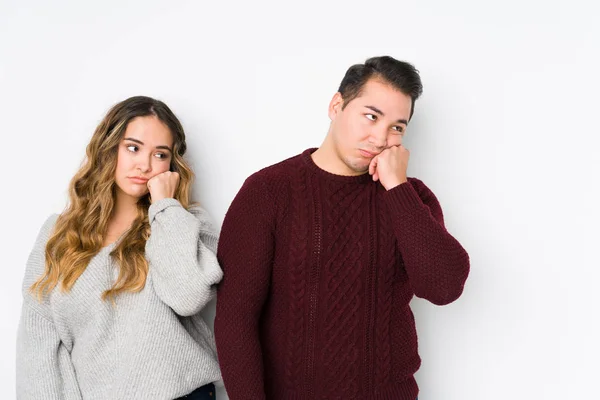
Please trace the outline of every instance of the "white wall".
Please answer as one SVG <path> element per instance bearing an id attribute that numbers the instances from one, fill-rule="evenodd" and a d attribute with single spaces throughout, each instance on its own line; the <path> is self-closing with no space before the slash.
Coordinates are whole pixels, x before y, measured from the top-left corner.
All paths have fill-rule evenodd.
<path id="1" fill-rule="evenodd" d="M 436 193 L 444 208 L 448 228 L 471 253 L 472 271 L 462 299 L 447 307 L 436 307 L 420 300 L 414 301 L 423 365 L 418 375 L 422 400 L 600 399 L 598 384 L 600 279 L 598 188 L 600 133 L 595 113 L 600 105 L 598 6 L 591 1 L 504 0 L 494 3 L 473 1 L 353 1 L 285 2 L 101 1 L 96 2 L 38 1 L 21 2 L 2 0 L 0 7 L 0 134 L 2 139 L 1 220 L 1 317 L 0 398 L 14 398 L 15 333 L 20 313 L 20 287 L 25 261 L 45 216 L 63 209 L 68 182 L 78 167 L 93 129 L 111 105 L 131 95 L 144 94 L 162 99 L 178 114 L 187 130 L 190 156 L 198 177 L 194 190 L 220 226 L 228 205 L 246 177 L 258 169 L 320 144 L 328 126 L 327 105 L 348 66 L 374 55 L 388 54 L 413 62 L 421 70 L 425 88 L 409 130 L 407 146 L 411 151 L 410 174 L 424 180 Z"/>

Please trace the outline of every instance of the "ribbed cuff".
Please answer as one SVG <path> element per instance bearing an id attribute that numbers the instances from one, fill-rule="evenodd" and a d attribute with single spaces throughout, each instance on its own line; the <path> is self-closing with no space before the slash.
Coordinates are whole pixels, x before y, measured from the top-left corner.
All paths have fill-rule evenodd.
<path id="1" fill-rule="evenodd" d="M 388 205 L 393 212 L 398 213 L 404 213 L 413 211 L 422 208 L 423 203 L 413 186 L 410 182 L 405 182 L 386 192 L 385 198 Z"/>
<path id="2" fill-rule="evenodd" d="M 216 261 L 213 263 L 208 263 L 203 274 L 200 276 L 200 280 L 201 280 L 205 287 L 210 289 L 212 286 L 216 285 L 221 281 L 223 277 L 223 273 L 218 263 Z"/>
<path id="3" fill-rule="evenodd" d="M 169 207 L 175 206 L 182 207 L 179 201 L 173 198 L 164 198 L 150 205 L 148 213 L 149 223 L 152 224 L 157 214 Z"/>

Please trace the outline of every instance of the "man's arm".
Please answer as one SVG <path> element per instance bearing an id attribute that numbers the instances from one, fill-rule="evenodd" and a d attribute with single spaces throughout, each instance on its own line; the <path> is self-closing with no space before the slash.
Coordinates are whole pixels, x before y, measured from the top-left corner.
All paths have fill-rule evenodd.
<path id="1" fill-rule="evenodd" d="M 457 299 L 462 293 L 469 271 L 470 266 L 468 254 L 456 239 L 448 233 L 444 225 L 442 210 L 436 197 L 419 179 L 407 178 L 406 174 L 410 153 L 404 146 L 398 145 L 386 149 L 372 160 L 369 171 L 374 180 L 379 180 L 386 190 L 385 201 L 389 208 L 400 252 L 413 290 L 416 295 L 438 305 L 448 304 Z"/>
<path id="2" fill-rule="evenodd" d="M 457 299 L 461 294 L 469 272 L 470 264 L 468 254 L 458 241 L 447 231 L 444 225 L 442 210 L 435 195 L 418 179 L 410 178 L 409 181 L 395 187 L 386 193 L 386 200 L 392 216 L 395 233 L 411 286 L 418 297 L 424 298 L 438 305 L 448 304 Z"/>
<path id="3" fill-rule="evenodd" d="M 274 243 L 273 228 L 276 213 L 274 204 L 271 200 L 263 183 L 254 175 L 248 178 L 232 203 L 225 217 L 218 246 L 217 257 L 225 275 L 217 290 L 217 308 L 215 322 L 215 334 L 219 360 L 226 389 L 230 400 L 249 399 L 258 400 L 265 399 L 263 361 L 263 357 L 259 335 L 259 322 L 265 300 L 269 291 Z"/>

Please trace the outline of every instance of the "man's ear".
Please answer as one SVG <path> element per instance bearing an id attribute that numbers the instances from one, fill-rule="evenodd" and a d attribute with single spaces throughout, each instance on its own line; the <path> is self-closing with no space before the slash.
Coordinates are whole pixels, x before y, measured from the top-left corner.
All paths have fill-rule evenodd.
<path id="1" fill-rule="evenodd" d="M 330 102 L 328 111 L 329 119 L 334 120 L 338 113 L 342 111 L 343 106 L 344 102 L 342 96 L 340 92 L 336 92 Z"/>

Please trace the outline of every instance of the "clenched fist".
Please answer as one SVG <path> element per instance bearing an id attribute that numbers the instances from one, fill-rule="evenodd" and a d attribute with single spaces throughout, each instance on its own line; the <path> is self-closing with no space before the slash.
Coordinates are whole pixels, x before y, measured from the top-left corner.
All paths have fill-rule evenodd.
<path id="1" fill-rule="evenodd" d="M 386 190 L 389 190 L 407 181 L 407 170 L 410 153 L 406 148 L 401 145 L 397 146 L 393 146 L 383 151 L 372 159 L 369 168 L 369 172 L 372 176 L 374 181 L 379 180 Z"/>
<path id="2" fill-rule="evenodd" d="M 147 185 L 150 193 L 151 199 L 153 203 L 165 198 L 173 198 L 176 190 L 179 183 L 180 176 L 177 172 L 166 171 L 155 176 L 148 180 Z"/>

